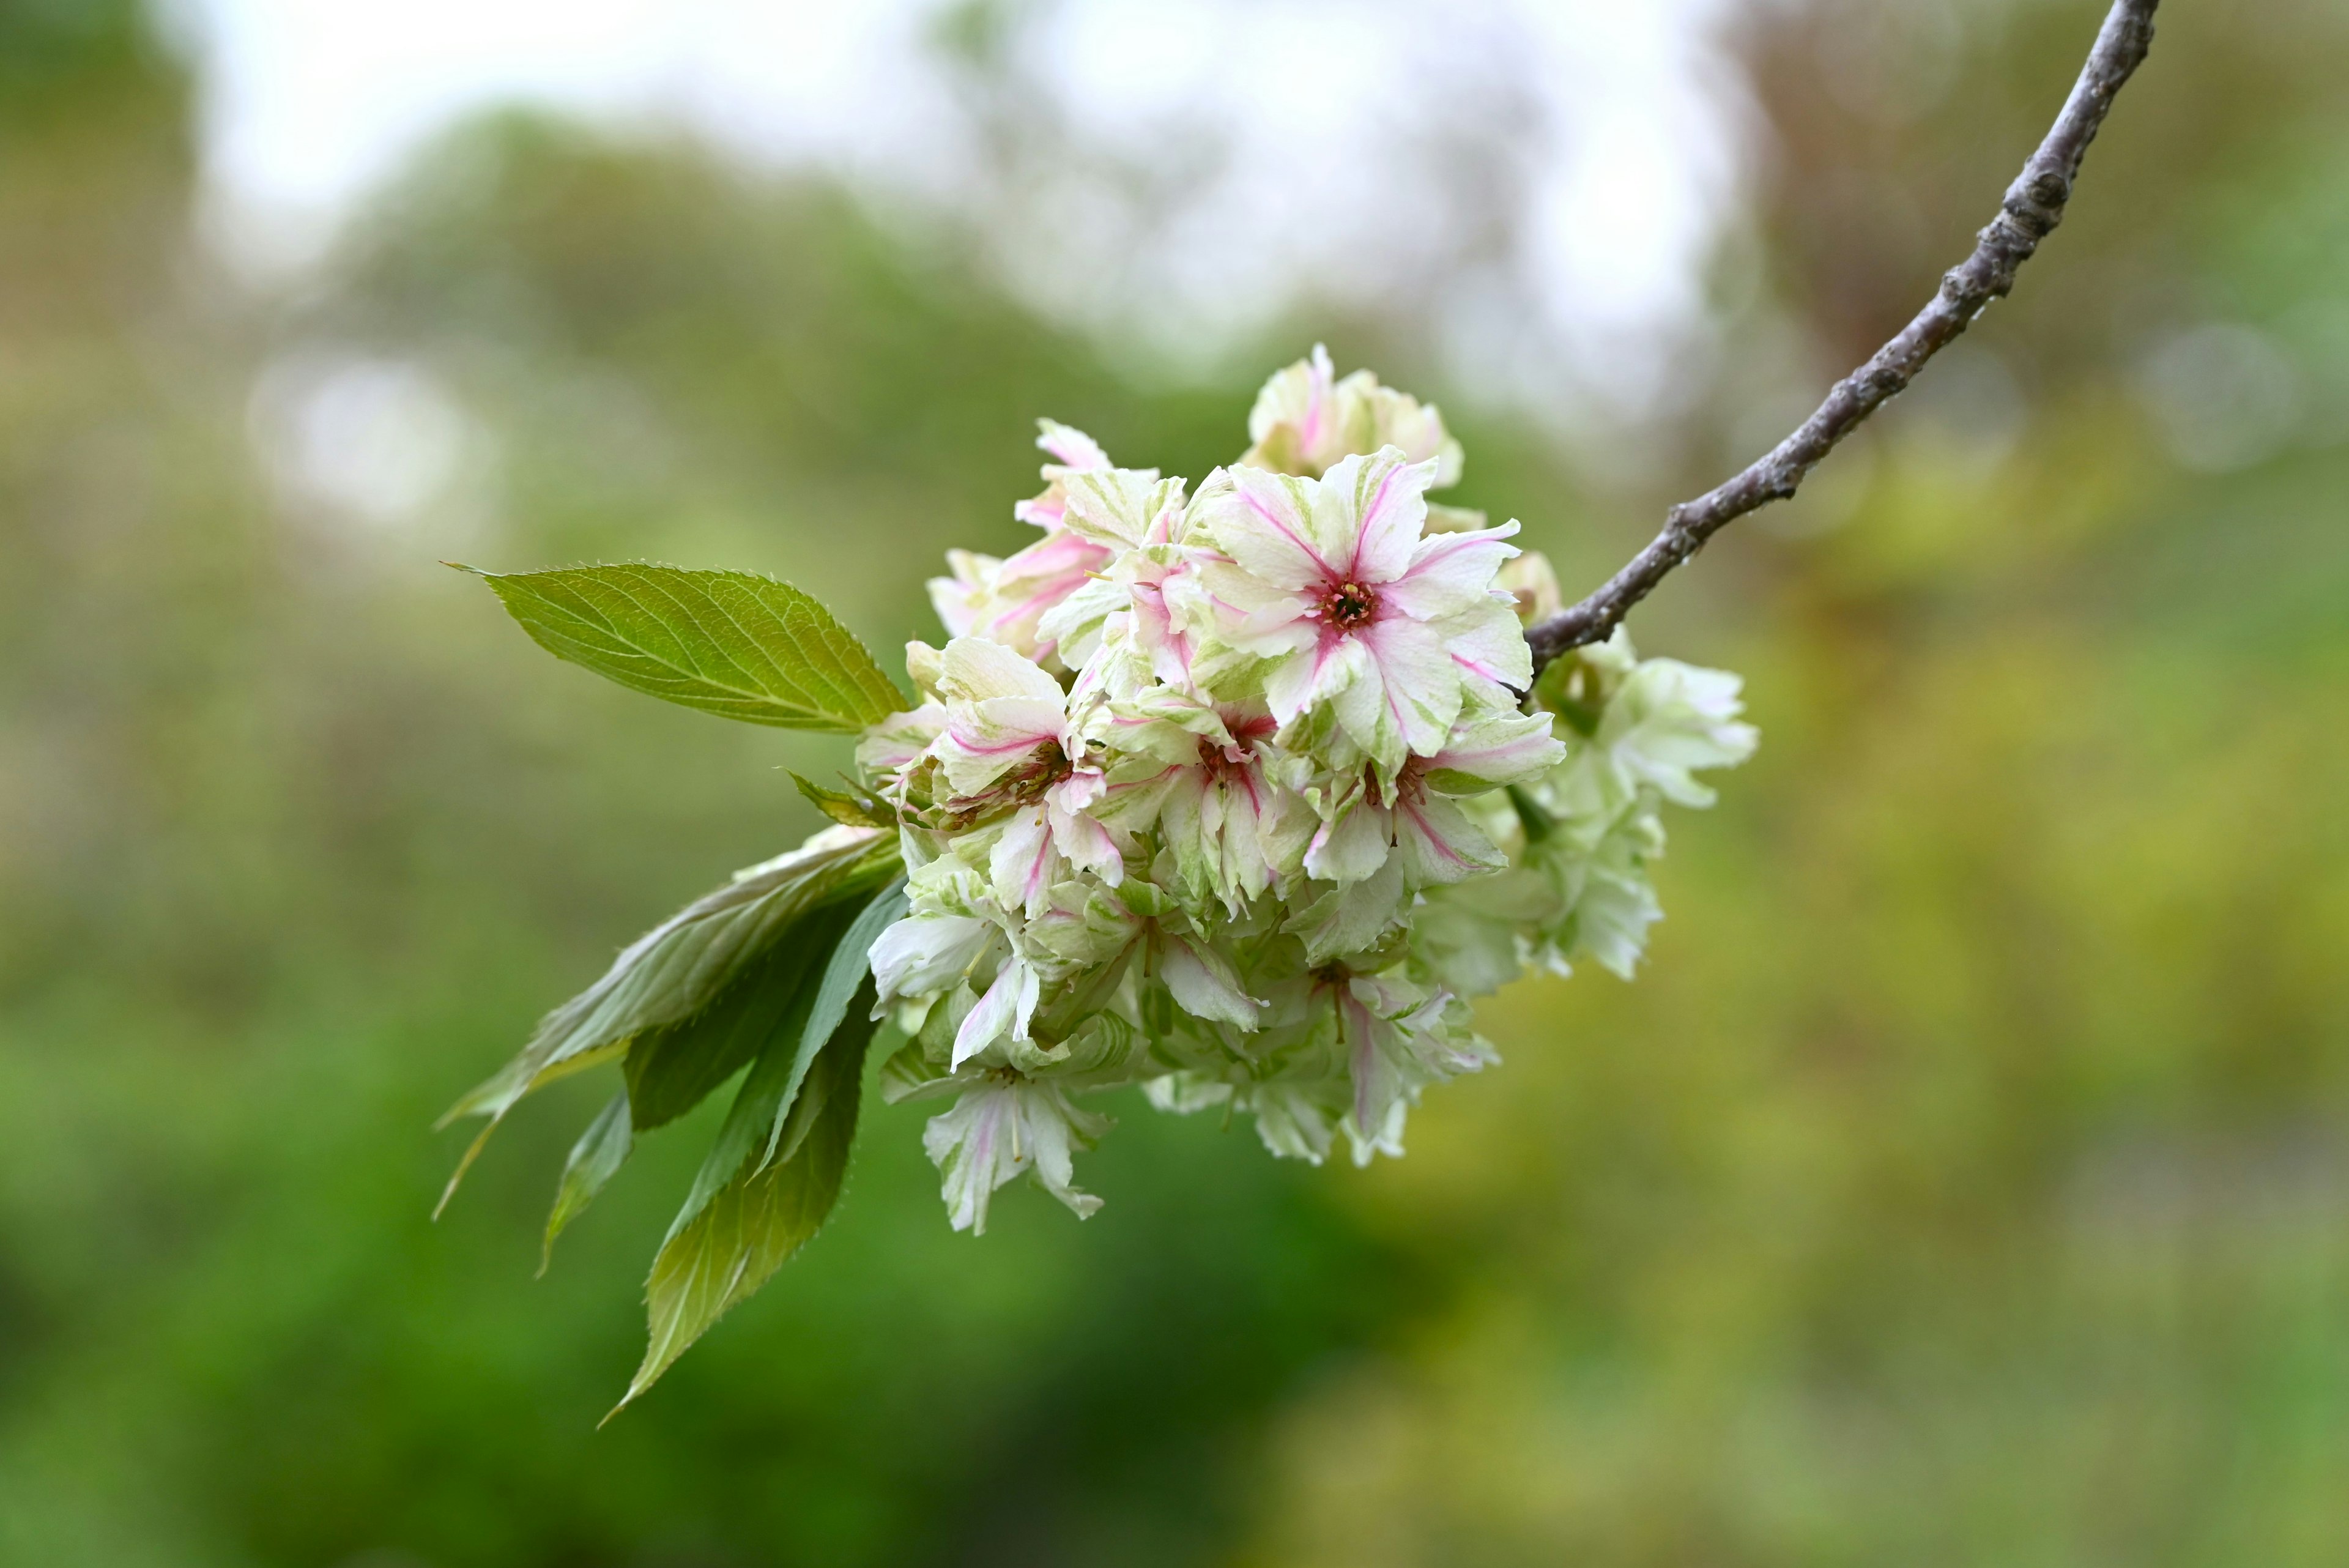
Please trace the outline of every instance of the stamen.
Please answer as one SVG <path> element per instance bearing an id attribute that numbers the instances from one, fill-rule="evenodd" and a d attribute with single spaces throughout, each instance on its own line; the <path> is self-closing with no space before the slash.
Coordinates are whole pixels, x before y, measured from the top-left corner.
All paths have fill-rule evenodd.
<path id="1" fill-rule="evenodd" d="M 1323 616 L 1341 631 L 1357 629 L 1372 620 L 1378 607 L 1378 598 L 1374 587 L 1353 581 L 1347 581 L 1331 587 L 1323 594 L 1320 607 Z"/>

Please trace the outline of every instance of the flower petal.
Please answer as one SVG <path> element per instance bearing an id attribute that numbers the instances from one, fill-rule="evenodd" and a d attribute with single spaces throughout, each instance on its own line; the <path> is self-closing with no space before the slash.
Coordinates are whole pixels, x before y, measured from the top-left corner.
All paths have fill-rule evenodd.
<path id="1" fill-rule="evenodd" d="M 1383 866 L 1390 853 L 1392 818 L 1389 810 L 1363 797 L 1335 822 L 1323 824 L 1316 832 L 1303 857 L 1306 873 L 1318 879 L 1343 883 L 1358 881 L 1371 876 Z"/>
<path id="2" fill-rule="evenodd" d="M 1418 621 L 1398 618 L 1375 623 L 1349 639 L 1363 648 L 1369 666 L 1361 677 L 1336 697 L 1336 718 L 1350 738 L 1389 775 L 1400 768 L 1406 754 L 1431 755 L 1440 749 L 1463 705 L 1459 670 L 1435 630 Z"/>
<path id="3" fill-rule="evenodd" d="M 1460 670 L 1488 684 L 1488 694 L 1497 698 L 1506 692 L 1509 701 L 1530 686 L 1532 679 L 1531 652 L 1509 603 L 1490 600 L 1430 624 Z"/>
<path id="4" fill-rule="evenodd" d="M 1073 1188 L 1072 1148 L 1090 1148 L 1108 1128 L 1108 1119 L 1077 1109 L 1056 1085 L 1017 1077 L 1008 1082 L 993 1078 L 966 1091 L 950 1110 L 930 1120 L 924 1132 L 925 1150 L 942 1173 L 942 1190 L 952 1228 L 983 1235 L 991 1194 L 1025 1171 L 1082 1220 L 1100 1209 L 1101 1199 Z"/>
<path id="5" fill-rule="evenodd" d="M 1461 444 L 1448 435 L 1438 408 L 1391 388 L 1373 386 L 1368 395 L 1371 418 L 1371 441 L 1377 444 L 1397 446 L 1413 462 L 1434 459 L 1436 471 L 1432 488 L 1444 488 L 1458 482 L 1464 466 Z"/>
<path id="6" fill-rule="evenodd" d="M 1381 605 L 1423 621 L 1464 612 L 1494 597 L 1496 577 L 1503 564 L 1520 552 L 1504 542 L 1519 530 L 1513 521 L 1504 526 L 1471 533 L 1441 534 L 1417 541 L 1405 571 L 1380 589 Z"/>
<path id="7" fill-rule="evenodd" d="M 979 958 L 997 933 L 996 926 L 978 918 L 925 913 L 900 919 L 883 931 L 870 950 L 870 961 L 880 1001 L 885 1003 L 901 995 L 921 996 L 950 987 Z"/>
<path id="8" fill-rule="evenodd" d="M 1368 455 L 1351 455 L 1331 466 L 1320 482 L 1314 498 L 1315 535 L 1336 572 L 1330 580 L 1384 585 L 1402 576 L 1412 564 L 1425 519 L 1424 493 L 1434 473 L 1434 463 L 1408 464 L 1398 449 L 1388 447 Z"/>
<path id="9" fill-rule="evenodd" d="M 1396 852 L 1403 861 L 1407 881 L 1417 887 L 1461 882 L 1479 872 L 1503 868 L 1508 862 L 1453 800 L 1419 791 L 1405 791 L 1393 811 Z"/>
<path id="10" fill-rule="evenodd" d="M 1060 857 L 1044 807 L 1031 805 L 1007 821 L 989 855 L 989 880 L 996 900 L 1007 910 L 1020 910 L 1032 919 L 1048 905 L 1052 884 L 1060 879 Z"/>
<path id="11" fill-rule="evenodd" d="M 1336 699 L 1374 677 L 1371 658 L 1361 639 L 1320 628 L 1312 645 L 1284 656 L 1265 673 L 1265 698 L 1274 718 L 1284 726 L 1315 705 Z"/>
<path id="12" fill-rule="evenodd" d="M 1110 460 L 1100 444 L 1084 432 L 1050 419 L 1039 419 L 1040 434 L 1035 444 L 1053 458 L 1058 464 L 1074 470 L 1102 469 L 1110 466 Z"/>
<path id="13" fill-rule="evenodd" d="M 1055 801 L 1047 807 L 1054 846 L 1074 866 L 1092 872 L 1112 888 L 1120 884 L 1123 875 L 1123 858 L 1112 836 L 1104 825 L 1081 811 L 1065 809 Z"/>
<path id="14" fill-rule="evenodd" d="M 946 554 L 952 576 L 930 578 L 926 586 L 935 611 L 951 637 L 970 634 L 992 593 L 1003 563 L 995 557 L 954 548 Z"/>
<path id="15" fill-rule="evenodd" d="M 1248 468 L 1226 470 L 1230 483 L 1204 507 L 1200 518 L 1218 547 L 1245 571 L 1275 589 L 1296 592 L 1335 578 L 1330 543 L 1316 534 L 1316 482 Z M 1350 555 L 1353 537 L 1349 534 L 1338 542 L 1342 551 Z"/>
<path id="16" fill-rule="evenodd" d="M 1429 759 L 1425 776 L 1428 786 L 1446 794 L 1467 794 L 1537 779 L 1565 761 L 1566 748 L 1554 733 L 1551 716 L 1546 712 L 1528 715 L 1497 706 L 1461 717 L 1441 750 Z"/>
<path id="17" fill-rule="evenodd" d="M 955 1040 L 950 1066 L 957 1069 L 1009 1032 L 1014 1038 L 1024 1039 L 1040 995 L 1040 980 L 1033 967 L 1016 954 L 1006 962 L 985 995 L 965 1018 Z"/>
<path id="18" fill-rule="evenodd" d="M 1359 397 L 1341 396 L 1326 347 L 1317 344 L 1309 357 L 1274 373 L 1261 388 L 1247 421 L 1252 448 L 1239 462 L 1255 467 L 1295 474 L 1318 474 L 1334 459 L 1350 450 L 1349 423 L 1368 427 L 1367 419 L 1347 420 L 1348 413 L 1367 414 Z"/>
<path id="19" fill-rule="evenodd" d="M 1059 681 L 1039 666 L 1008 647 L 981 638 L 967 637 L 952 639 L 944 649 L 938 683 L 941 695 L 951 701 L 972 702 L 1002 698 L 1020 698 L 1049 703 L 1058 711 L 1064 701 Z"/>
<path id="20" fill-rule="evenodd" d="M 1118 551 L 1138 547 L 1149 541 L 1154 524 L 1166 513 L 1179 514 L 1183 506 L 1184 482 L 1179 479 L 1161 481 L 1155 470 L 1107 469 L 1071 474 L 1063 483 L 1067 501 L 1062 524 L 1070 533 Z"/>
<path id="21" fill-rule="evenodd" d="M 1261 1006 L 1245 992 L 1229 962 L 1212 950 L 1183 937 L 1168 938 L 1160 960 L 1159 973 L 1183 1011 L 1192 1016 L 1226 1022 L 1244 1031 L 1253 1031 L 1258 1024 Z"/>
<path id="22" fill-rule="evenodd" d="M 966 1092 L 951 1109 L 929 1120 L 925 1128 L 924 1150 L 942 1172 L 942 1191 L 952 1229 L 983 1235 L 991 1193 L 1017 1175 L 1023 1162 L 1012 1154 L 1012 1129 L 1019 1111 L 1011 1088 L 989 1083 Z"/>

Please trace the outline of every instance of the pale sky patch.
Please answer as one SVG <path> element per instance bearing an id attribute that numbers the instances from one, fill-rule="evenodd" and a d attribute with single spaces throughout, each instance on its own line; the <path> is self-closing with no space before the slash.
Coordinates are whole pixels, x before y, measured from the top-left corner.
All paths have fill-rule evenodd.
<path id="1" fill-rule="evenodd" d="M 392 7 L 315 0 L 177 0 L 203 78 L 203 150 L 216 230 L 259 269 L 295 266 L 423 140 L 467 113 L 517 101 L 625 124 L 683 125 L 759 163 L 830 171 L 885 196 L 975 216 L 998 233 L 999 263 L 1026 298 L 1082 325 L 1133 334 L 1174 358 L 1209 356 L 1307 298 L 1422 310 L 1455 358 L 1486 363 L 1486 379 L 1539 400 L 1571 388 L 1633 408 L 1654 400 L 1663 342 L 1698 319 L 1701 269 L 1744 171 L 1749 110 L 1712 36 L 1730 0 L 1463 0 L 1439 8 L 1389 0 L 1105 0 L 1017 9 L 1010 67 L 1031 99 L 1012 107 L 1015 119 L 1050 128 L 1047 153 L 1008 171 L 982 132 L 987 111 L 935 44 L 936 0 L 409 0 Z M 1465 235 L 1498 213 L 1509 237 L 1485 254 Z"/>

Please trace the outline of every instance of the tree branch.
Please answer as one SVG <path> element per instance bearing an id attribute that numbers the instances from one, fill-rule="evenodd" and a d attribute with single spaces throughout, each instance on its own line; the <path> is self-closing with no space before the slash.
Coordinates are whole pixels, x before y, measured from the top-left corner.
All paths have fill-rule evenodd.
<path id="1" fill-rule="evenodd" d="M 1791 435 L 1738 475 L 1697 499 L 1672 507 L 1662 531 L 1617 574 L 1588 597 L 1527 629 L 1536 674 L 1560 653 L 1607 639 L 1628 612 L 1718 531 L 1740 516 L 1795 494 L 1808 472 L 1880 406 L 1904 389 L 1939 350 L 1956 338 L 1991 302 L 2008 294 L 2021 265 L 2061 220 L 2083 158 L 2115 98 L 2148 51 L 2158 0 L 2115 0 L 2077 81 L 2049 133 L 2024 166 L 1970 256 L 1945 275 L 1934 298 L 1866 364 L 1834 387 L 1818 409 Z"/>

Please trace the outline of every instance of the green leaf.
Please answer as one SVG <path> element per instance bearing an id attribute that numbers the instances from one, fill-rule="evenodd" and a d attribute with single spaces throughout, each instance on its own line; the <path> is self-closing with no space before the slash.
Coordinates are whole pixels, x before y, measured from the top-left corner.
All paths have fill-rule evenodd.
<path id="1" fill-rule="evenodd" d="M 901 878 L 870 901 L 831 947 L 819 981 L 796 987 L 780 1024 L 768 1037 L 658 1253 L 647 1288 L 649 1338 L 647 1355 L 620 1405 L 637 1397 L 730 1306 L 751 1293 L 820 1226 L 836 1197 L 854 1126 L 863 1061 L 876 1027 L 869 952 L 874 940 L 905 912 L 907 899 Z"/>
<path id="2" fill-rule="evenodd" d="M 496 1125 L 524 1096 L 552 1081 L 618 1056 L 640 1032 L 686 1021 L 708 1006 L 756 960 L 815 912 L 866 895 L 898 873 L 902 861 L 895 836 L 876 835 L 859 841 L 799 849 L 739 873 L 730 884 L 704 897 L 628 947 L 595 985 L 546 1015 L 526 1045 L 508 1065 L 460 1101 L 442 1119 L 442 1126 L 463 1116 L 485 1116 L 491 1121 L 460 1159 L 440 1202 L 444 1206 Z"/>
<path id="3" fill-rule="evenodd" d="M 873 1029 L 869 980 L 855 994 L 864 1006 L 845 1008 L 838 1027 L 796 1083 L 791 1083 L 801 1052 L 771 1049 L 762 1056 L 741 1090 L 691 1196 L 659 1251 L 647 1281 L 648 1343 L 645 1358 L 616 1411 L 643 1394 L 719 1316 L 755 1292 L 821 1227 L 839 1195 L 854 1132 L 863 1064 Z M 802 992 L 812 1013 L 814 994 Z"/>
<path id="4" fill-rule="evenodd" d="M 794 1032 L 795 1064 L 785 1081 L 780 1111 L 786 1110 L 808 1065 L 840 1024 L 849 1002 L 869 970 L 869 950 L 881 932 L 905 913 L 906 903 L 901 878 L 851 918 L 849 905 L 835 905 L 815 914 L 792 932 L 791 940 L 773 947 L 709 1007 L 684 1022 L 638 1034 L 629 1047 L 626 1065 L 635 1127 L 647 1132 L 685 1114 L 768 1047 L 787 1026 Z M 800 992 L 812 989 L 814 996 L 802 1007 Z"/>
<path id="5" fill-rule="evenodd" d="M 570 1152 L 546 1229 L 539 1273 L 543 1276 L 550 1262 L 553 1246 L 560 1232 L 593 1200 L 626 1160 L 633 1146 L 629 1096 L 625 1092 L 615 1096 L 589 1126 Z"/>
<path id="6" fill-rule="evenodd" d="M 526 631 L 546 649 L 629 688 L 721 716 L 782 728 L 855 732 L 906 707 L 903 696 L 861 644 L 816 599 L 785 584 L 748 573 L 620 564 L 515 574 L 480 573 Z"/>
<path id="7" fill-rule="evenodd" d="M 903 913 L 907 902 L 900 881 L 872 901 L 830 952 L 823 980 L 814 987 L 800 989 L 735 1102 L 670 1232 L 673 1237 L 756 1153 L 759 1168 L 789 1156 L 785 1132 L 803 1082 L 825 1044 L 837 1033 L 844 1039 L 852 1030 L 869 1040 L 874 991 L 869 983 L 869 949 L 878 934 Z M 852 1017 L 851 1001 L 861 995 L 865 1004 Z"/>
<path id="8" fill-rule="evenodd" d="M 897 825 L 896 812 L 874 793 L 853 783 L 846 791 L 827 788 L 794 773 L 791 775 L 802 794 L 834 821 L 844 825 L 894 829 Z"/>
<path id="9" fill-rule="evenodd" d="M 708 1007 L 689 1018 L 637 1034 L 628 1046 L 625 1068 L 634 1125 L 647 1132 L 684 1115 L 759 1054 L 790 1012 L 800 990 L 814 981 L 825 954 L 831 951 L 849 917 L 844 904 L 819 911 L 793 930 L 792 940 L 771 947 Z"/>
<path id="10" fill-rule="evenodd" d="M 861 994 L 865 1000 L 864 1012 L 871 1012 L 874 990 L 866 983 L 870 976 L 870 950 L 882 933 L 905 916 L 910 905 L 902 877 L 881 892 L 861 912 L 833 949 L 818 986 L 801 1038 L 778 1115 L 788 1110 L 816 1054 L 843 1024 L 853 1000 Z M 777 1153 L 771 1136 L 764 1158 L 771 1161 Z"/>

